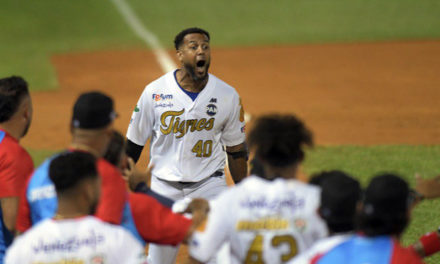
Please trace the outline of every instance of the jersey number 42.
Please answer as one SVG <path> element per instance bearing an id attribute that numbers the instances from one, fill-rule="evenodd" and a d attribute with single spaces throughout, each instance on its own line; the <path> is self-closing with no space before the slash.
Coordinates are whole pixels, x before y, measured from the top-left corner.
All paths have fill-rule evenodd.
<path id="1" fill-rule="evenodd" d="M 278 247 L 284 244 L 288 245 L 289 251 L 284 254 L 280 256 L 281 263 L 287 262 L 295 256 L 298 252 L 297 245 L 296 241 L 294 237 L 290 235 L 280 235 L 274 236 L 271 240 L 271 245 L 274 247 Z M 260 234 L 257 234 L 251 244 L 244 262 L 246 264 L 265 264 L 263 257 L 263 241 L 264 237 Z"/>

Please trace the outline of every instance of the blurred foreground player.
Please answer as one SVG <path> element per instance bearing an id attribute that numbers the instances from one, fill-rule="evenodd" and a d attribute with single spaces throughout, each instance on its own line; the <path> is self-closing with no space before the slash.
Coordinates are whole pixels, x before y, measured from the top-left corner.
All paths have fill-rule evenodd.
<path id="1" fill-rule="evenodd" d="M 388 174 L 383 174 L 372 179 L 365 192 L 362 207 L 358 215 L 358 228 L 359 234 L 344 242 L 331 250 L 325 254 L 318 260 L 312 263 L 323 264 L 332 264 L 336 263 L 343 264 L 361 264 L 365 263 L 386 264 L 418 264 L 423 263 L 419 256 L 416 254 L 412 248 L 405 248 L 400 245 L 399 240 L 410 219 L 411 196 L 408 185 L 405 181 L 396 175 Z"/>
<path id="2" fill-rule="evenodd" d="M 16 240 L 7 252 L 5 263 L 12 264 L 53 263 L 112 263 L 116 264 L 127 263 L 146 263 L 146 257 L 142 245 L 127 231 L 121 227 L 105 223 L 94 217 L 88 215 L 93 214 L 99 201 L 101 181 L 95 166 L 96 160 L 93 155 L 83 152 L 68 152 L 58 156 L 52 160 L 49 170 L 50 178 L 55 186 L 58 200 L 58 207 L 54 218 L 42 221 Z"/>
<path id="3" fill-rule="evenodd" d="M 12 241 L 15 231 L 19 197 L 25 185 L 26 180 L 33 170 L 33 163 L 31 157 L 24 148 L 19 145 L 19 140 L 25 136 L 31 124 L 33 110 L 27 83 L 19 77 L 0 78 L 0 264 L 3 263 L 4 254 L 6 249 Z"/>
<path id="4" fill-rule="evenodd" d="M 317 213 L 320 199 L 320 188 L 296 180 L 298 169 L 305 156 L 304 147 L 312 145 L 312 135 L 302 122 L 292 115 L 268 115 L 258 119 L 249 135 L 249 145 L 251 154 L 255 153 L 253 164 L 258 166 L 258 174 L 250 176 L 237 185 L 228 189 L 211 202 L 211 208 L 206 225 L 196 231 L 190 241 L 190 262 L 195 263 L 204 263 L 208 262 L 224 242 L 230 242 L 231 263 L 283 263 L 288 261 L 311 246 L 317 240 L 327 235 L 327 230 L 323 221 Z"/>
<path id="5" fill-rule="evenodd" d="M 113 133 L 113 123 L 116 116 L 113 101 L 109 96 L 99 92 L 87 92 L 80 95 L 74 104 L 71 122 L 72 141 L 69 147 L 65 152 L 80 151 L 90 153 L 97 158 L 97 169 L 100 176 L 102 184 L 101 189 L 101 197 L 96 211 L 95 216 L 106 222 L 114 224 L 120 224 L 127 228 L 136 236 L 140 239 L 134 226 L 134 223 L 130 216 L 130 209 L 128 203 L 126 186 L 121 174 L 118 169 L 106 161 L 102 157 L 107 149 Z M 23 232 L 40 221 L 54 216 L 57 208 L 58 203 L 54 186 L 49 176 L 49 168 L 53 159 L 60 154 L 56 154 L 46 160 L 36 169 L 28 180 L 25 191 L 20 202 L 19 213 L 17 221 L 17 230 Z"/>
<path id="6" fill-rule="evenodd" d="M 329 237 L 318 240 L 313 246 L 303 253 L 295 257 L 289 264 L 310 264 L 331 249 L 350 238 L 354 235 L 356 211 L 360 201 L 362 191 L 359 182 L 342 171 L 330 171 L 321 173 L 312 178 L 311 182 L 315 182 L 319 179 L 318 185 L 321 187 L 321 193 L 320 206 L 318 211 L 320 215 L 325 221 L 329 230 Z"/>

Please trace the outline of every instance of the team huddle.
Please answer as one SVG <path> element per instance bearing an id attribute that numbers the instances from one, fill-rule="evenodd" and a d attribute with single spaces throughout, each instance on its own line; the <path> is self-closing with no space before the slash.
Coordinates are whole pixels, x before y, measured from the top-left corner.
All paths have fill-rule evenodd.
<path id="1" fill-rule="evenodd" d="M 304 122 L 291 114 L 271 114 L 258 117 L 246 136 L 245 115 L 241 99 L 234 88 L 208 72 L 211 60 L 209 32 L 199 28 L 188 28 L 176 35 L 174 44 L 181 67 L 164 75 L 146 86 L 135 106 L 125 138 L 112 125 L 118 116 L 113 99 L 104 93 L 92 91 L 80 94 L 72 109 L 70 127 L 72 140 L 65 150 L 45 160 L 38 168 L 34 168 L 31 157 L 19 143 L 31 125 L 33 111 L 31 98 L 26 81 L 20 77 L 0 78 L 0 263 L 13 264 L 37 263 L 42 264 L 128 263 L 175 264 L 180 243 L 187 243 L 189 254 L 184 263 L 288 263 L 292 264 L 331 263 L 423 263 L 422 258 L 440 251 L 440 234 L 436 231 L 424 235 L 410 247 L 400 246 L 399 239 L 409 221 L 412 208 L 423 199 L 440 197 L 440 179 L 419 180 L 415 191 L 401 178 L 393 174 L 376 175 L 363 191 L 357 179 L 342 171 L 327 171 L 314 175 L 306 182 L 299 179 L 299 170 L 308 148 L 313 146 L 313 135 Z M 135 166 L 149 140 L 149 167 L 142 171 Z M 224 167 L 229 170 L 235 185 L 227 187 Z M 148 257 L 144 249 L 148 243 Z"/>

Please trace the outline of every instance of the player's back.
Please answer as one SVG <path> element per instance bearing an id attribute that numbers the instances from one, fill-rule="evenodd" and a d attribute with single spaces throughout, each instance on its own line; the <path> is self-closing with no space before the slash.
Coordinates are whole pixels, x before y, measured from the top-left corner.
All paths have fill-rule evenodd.
<path id="1" fill-rule="evenodd" d="M 255 176 L 251 176 L 238 185 L 221 194 L 218 199 L 212 202 L 211 211 L 206 231 L 196 233 L 192 242 L 191 255 L 200 261 L 209 256 L 203 256 L 205 250 L 209 252 L 209 246 L 205 247 L 202 243 L 210 243 L 204 239 L 204 233 L 209 233 L 217 221 L 225 221 L 215 228 L 224 229 L 217 232 L 227 232 L 223 235 L 217 234 L 224 241 L 230 241 L 231 259 L 232 263 L 283 263 L 288 261 L 296 255 L 309 247 L 318 239 L 326 236 L 327 232 L 326 226 L 316 213 L 319 205 L 320 189 L 316 187 L 294 180 L 278 179 L 271 181 Z"/>
<path id="2" fill-rule="evenodd" d="M 21 236 L 17 238 L 7 252 L 5 262 L 9 264 L 44 263 L 113 263 L 117 264 L 124 263 L 146 263 L 142 245 L 130 234 L 121 227 L 108 224 L 101 221 L 93 217 L 88 216 L 74 219 L 59 220 L 47 219 L 41 222 L 25 233 Z"/>

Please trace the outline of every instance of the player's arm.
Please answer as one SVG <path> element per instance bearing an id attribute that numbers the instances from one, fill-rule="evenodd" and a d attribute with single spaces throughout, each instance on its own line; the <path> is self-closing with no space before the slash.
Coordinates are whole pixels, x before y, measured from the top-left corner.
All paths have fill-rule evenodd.
<path id="1" fill-rule="evenodd" d="M 136 162 L 138 161 L 144 146 L 148 139 L 151 135 L 153 130 L 154 122 L 154 108 L 151 103 L 151 95 L 147 86 L 144 90 L 141 96 L 138 101 L 136 106 L 132 114 L 130 123 L 128 127 L 126 137 L 127 139 L 126 154 L 130 157 Z"/>
<path id="2" fill-rule="evenodd" d="M 417 242 L 410 246 L 419 256 L 423 258 L 426 257 L 430 256 L 440 251 L 440 228 L 436 231 L 434 231 L 427 233 L 421 237 L 419 239 Z"/>
<path id="3" fill-rule="evenodd" d="M 6 167 L 2 173 L 0 180 L 0 208 L 5 226 L 12 234 L 15 234 L 19 203 L 19 198 L 26 184 L 26 180 L 33 170 L 33 164 L 32 160 L 29 155 L 25 153 L 21 162 L 19 162 L 16 160 L 12 161 L 9 166 Z"/>
<path id="4" fill-rule="evenodd" d="M 248 154 L 247 149 L 245 143 L 243 143 L 238 145 L 230 147 L 226 147 L 226 149 L 228 160 L 228 164 L 229 170 L 234 181 L 234 183 L 238 183 L 239 182 L 246 177 L 247 173 L 247 162 Z"/>
<path id="5" fill-rule="evenodd" d="M 0 199 L 1 210 L 3 219 L 5 226 L 11 233 L 15 233 L 15 225 L 17 217 L 18 199 L 18 197 L 5 197 Z"/>
<path id="6" fill-rule="evenodd" d="M 231 100 L 229 119 L 228 119 L 222 132 L 221 141 L 224 146 L 226 146 L 226 150 L 228 159 L 228 165 L 233 181 L 237 183 L 247 176 L 247 155 L 248 157 L 247 149 L 245 143 L 245 115 L 243 106 L 238 94 L 234 94 L 233 100 Z"/>
<path id="7" fill-rule="evenodd" d="M 151 178 L 151 173 L 154 166 L 150 165 L 146 171 L 141 171 L 136 168 L 134 161 L 130 158 L 128 158 L 128 167 L 124 170 L 123 175 L 124 180 L 126 181 L 130 189 L 134 192 L 138 193 L 142 193 L 150 196 L 157 200 L 160 203 L 166 207 L 172 208 L 174 201 L 153 191 L 148 187 L 148 183 Z"/>
<path id="8" fill-rule="evenodd" d="M 207 218 L 192 235 L 189 242 L 189 256 L 186 262 L 193 263 L 205 263 L 209 261 L 221 247 L 223 243 L 229 240 L 229 233 L 232 228 L 234 221 L 234 216 L 230 214 L 235 210 L 231 206 L 230 198 L 235 196 L 229 190 L 224 192 L 214 200 L 210 202 L 210 211 Z"/>
<path id="9" fill-rule="evenodd" d="M 131 158 L 136 163 L 139 159 L 141 154 L 144 147 L 145 146 L 138 145 L 130 140 L 128 139 L 125 141 L 127 142 L 126 147 L 126 152 L 127 156 Z"/>
<path id="10" fill-rule="evenodd" d="M 170 209 L 163 206 L 154 199 L 146 195 L 135 193 L 130 193 L 130 205 L 135 224 L 138 231 L 141 236 L 145 241 L 168 245 L 176 245 L 187 240 L 206 217 L 207 209 L 207 202 L 201 202 L 200 199 L 195 199 L 189 204 L 187 212 L 193 213 L 193 220 L 189 219 L 179 214 L 173 213 Z"/>

